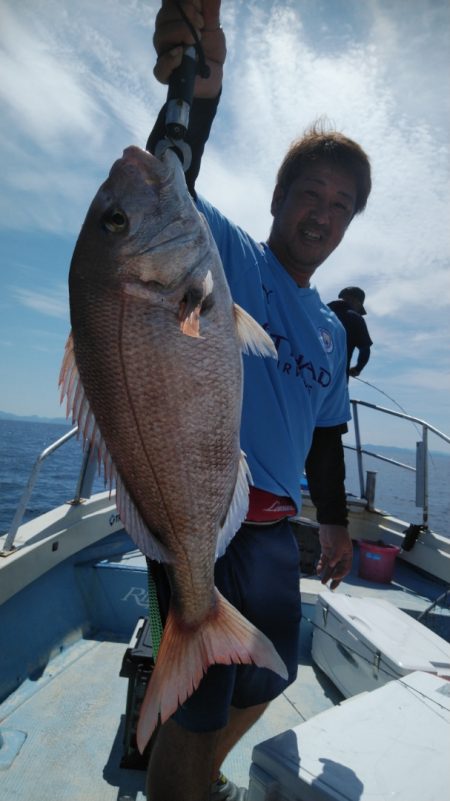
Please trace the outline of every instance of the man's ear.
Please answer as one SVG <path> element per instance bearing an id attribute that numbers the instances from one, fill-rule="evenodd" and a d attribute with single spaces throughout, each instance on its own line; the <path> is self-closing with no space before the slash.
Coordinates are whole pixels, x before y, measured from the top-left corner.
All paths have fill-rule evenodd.
<path id="1" fill-rule="evenodd" d="M 272 216 L 275 216 L 279 210 L 284 197 L 284 190 L 278 183 L 275 187 L 272 198 L 271 207 L 271 212 Z"/>

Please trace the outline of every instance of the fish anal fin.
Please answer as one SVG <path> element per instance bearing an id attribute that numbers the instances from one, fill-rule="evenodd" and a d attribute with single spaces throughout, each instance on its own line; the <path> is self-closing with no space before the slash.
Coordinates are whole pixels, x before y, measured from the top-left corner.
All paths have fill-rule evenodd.
<path id="1" fill-rule="evenodd" d="M 224 523 L 218 534 L 216 549 L 216 559 L 223 555 L 228 545 L 241 525 L 248 511 L 249 499 L 249 483 L 252 483 L 251 476 L 246 460 L 245 454 L 241 451 L 238 473 L 235 488 L 228 512 Z"/>
<path id="2" fill-rule="evenodd" d="M 254 318 L 238 305 L 234 303 L 234 314 L 238 336 L 241 344 L 242 351 L 247 354 L 251 353 L 255 355 L 277 358 L 277 352 L 274 344 L 271 338 L 264 330 L 254 319 Z"/>
<path id="3" fill-rule="evenodd" d="M 141 708 L 137 731 L 137 742 L 139 750 L 143 752 L 159 720 L 164 723 L 195 690 L 209 666 L 213 664 L 253 664 L 270 669 L 286 679 L 287 675 L 286 667 L 268 638 L 247 620 L 216 590 L 216 604 L 210 616 L 194 630 L 183 625 L 170 608 L 156 662 Z"/>
<path id="4" fill-rule="evenodd" d="M 159 562 L 169 562 L 171 561 L 169 552 L 150 530 L 146 524 L 125 485 L 120 475 L 117 475 L 116 503 L 120 518 L 128 534 L 142 552 L 148 557 Z"/>

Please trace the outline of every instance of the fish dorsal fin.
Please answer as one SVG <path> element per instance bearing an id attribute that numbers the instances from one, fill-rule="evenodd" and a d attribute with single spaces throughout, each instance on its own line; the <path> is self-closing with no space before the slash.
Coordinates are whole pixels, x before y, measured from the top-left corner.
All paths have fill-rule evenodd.
<path id="1" fill-rule="evenodd" d="M 67 405 L 66 412 L 66 417 L 72 416 L 73 423 L 78 425 L 84 448 L 91 446 L 93 455 L 97 454 L 99 469 L 103 468 L 105 483 L 111 490 L 114 482 L 116 482 L 116 499 L 117 509 L 121 520 L 126 530 L 132 539 L 145 555 L 158 561 L 169 562 L 169 555 L 165 548 L 152 534 L 148 529 L 130 496 L 121 478 L 118 474 L 96 421 L 83 387 L 76 363 L 72 333 L 67 341 L 59 379 L 59 384 L 61 388 L 61 402 L 66 398 Z"/>
<path id="2" fill-rule="evenodd" d="M 241 525 L 245 517 L 248 510 L 249 498 L 249 483 L 252 483 L 251 476 L 246 460 L 245 455 L 241 450 L 241 454 L 236 483 L 232 499 L 224 524 L 220 530 L 218 536 L 216 548 L 216 559 L 223 555 L 228 545 Z"/>
<path id="3" fill-rule="evenodd" d="M 264 330 L 254 319 L 253 317 L 237 304 L 234 304 L 234 314 L 238 335 L 241 345 L 242 351 L 247 354 L 251 353 L 255 355 L 277 358 L 277 352 L 274 344 L 271 338 Z"/>

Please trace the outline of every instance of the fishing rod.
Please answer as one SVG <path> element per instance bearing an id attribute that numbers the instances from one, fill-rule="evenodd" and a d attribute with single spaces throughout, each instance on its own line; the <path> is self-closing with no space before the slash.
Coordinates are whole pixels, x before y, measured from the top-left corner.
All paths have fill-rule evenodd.
<path id="1" fill-rule="evenodd" d="M 409 417 L 411 416 L 409 412 L 403 407 L 392 397 L 375 385 L 362 378 L 355 376 L 355 378 L 378 392 L 383 395 L 391 401 L 405 414 Z M 415 422 L 411 420 L 408 420 L 414 427 L 419 436 L 422 437 L 422 432 Z M 436 466 L 434 462 L 432 454 L 428 450 L 428 456 L 433 467 L 435 470 Z"/>
<path id="2" fill-rule="evenodd" d="M 353 376 L 359 381 L 374 389 L 394 403 L 403 413 L 409 417 L 411 417 L 410 413 L 403 407 L 392 397 L 375 385 L 357 376 Z M 421 436 L 421 431 L 416 424 L 411 419 L 410 421 L 415 428 L 418 434 Z"/>
<path id="3" fill-rule="evenodd" d="M 194 87 L 196 76 L 199 75 L 203 78 L 208 78 L 210 74 L 210 69 L 206 62 L 202 45 L 196 30 L 186 15 L 180 3 L 176 2 L 176 6 L 194 39 L 194 45 L 184 46 L 181 64 L 172 73 L 170 77 L 166 104 L 165 121 L 165 136 L 156 145 L 154 153 L 159 159 L 169 148 L 174 150 L 182 162 L 184 173 L 188 170 L 191 164 L 192 154 L 190 146 L 187 141 L 190 112 L 193 100 Z"/>

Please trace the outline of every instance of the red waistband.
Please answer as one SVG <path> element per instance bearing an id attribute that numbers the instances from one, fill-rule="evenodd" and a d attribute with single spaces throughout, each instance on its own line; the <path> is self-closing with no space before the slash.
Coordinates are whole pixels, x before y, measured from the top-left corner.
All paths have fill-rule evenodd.
<path id="1" fill-rule="evenodd" d="M 297 511 L 296 507 L 289 496 L 281 496 L 250 486 L 249 491 L 249 507 L 246 520 L 250 522 L 274 522 L 278 520 L 295 515 Z"/>

